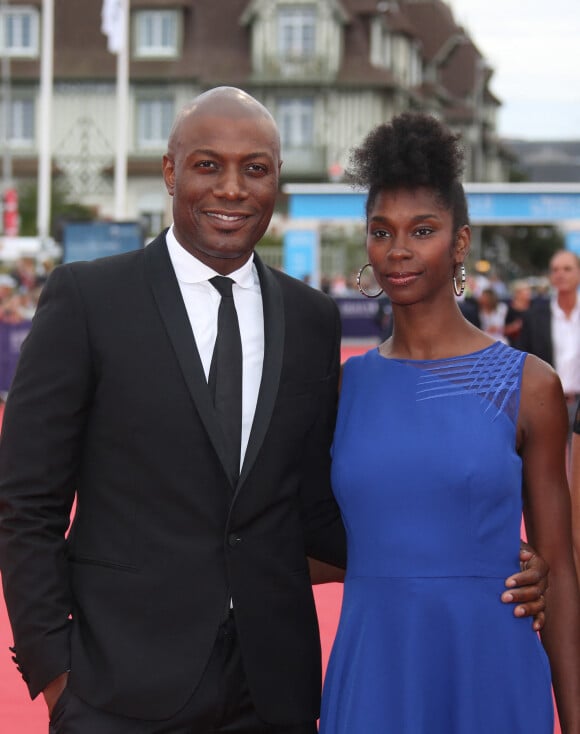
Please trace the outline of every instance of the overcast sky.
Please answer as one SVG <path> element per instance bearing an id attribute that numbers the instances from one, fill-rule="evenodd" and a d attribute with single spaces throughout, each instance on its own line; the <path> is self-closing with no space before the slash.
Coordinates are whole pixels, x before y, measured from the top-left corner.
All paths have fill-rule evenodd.
<path id="1" fill-rule="evenodd" d="M 466 28 L 473 40 L 495 71 L 490 87 L 503 103 L 498 118 L 499 134 L 503 137 L 531 140 L 564 139 L 580 140 L 580 0 L 447 0 L 453 11 L 455 19 Z"/>

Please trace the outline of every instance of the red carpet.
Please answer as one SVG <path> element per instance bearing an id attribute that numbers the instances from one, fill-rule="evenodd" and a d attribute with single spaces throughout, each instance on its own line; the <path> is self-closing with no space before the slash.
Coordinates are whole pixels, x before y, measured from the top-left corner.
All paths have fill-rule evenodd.
<path id="1" fill-rule="evenodd" d="M 12 644 L 12 638 L 2 597 L 0 601 L 0 733 L 5 734 L 46 734 L 48 728 L 46 711 L 46 707 L 43 700 L 39 699 L 31 702 L 25 685 L 11 660 L 11 654 L 8 650 L 8 646 Z"/>

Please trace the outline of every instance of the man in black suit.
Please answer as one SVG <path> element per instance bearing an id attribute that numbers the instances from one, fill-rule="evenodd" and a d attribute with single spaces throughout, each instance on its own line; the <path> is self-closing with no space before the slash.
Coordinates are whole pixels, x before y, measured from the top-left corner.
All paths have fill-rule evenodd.
<path id="1" fill-rule="evenodd" d="M 263 265 L 253 249 L 267 228 L 275 203 L 281 163 L 278 130 L 268 111 L 240 89 L 218 88 L 200 96 L 177 117 L 163 161 L 164 182 L 173 200 L 174 225 L 141 252 L 57 268 L 47 282 L 8 398 L 0 454 L 0 554 L 5 595 L 15 637 L 15 657 L 32 696 L 44 692 L 54 734 L 173 734 L 221 732 L 244 734 L 310 734 L 316 731 L 321 677 L 319 638 L 307 556 L 342 567 L 345 562 L 344 530 L 329 485 L 329 451 L 334 423 L 339 369 L 340 327 L 337 308 L 328 296 Z M 212 356 L 223 298 L 212 284 L 215 275 L 230 277 L 243 349 L 240 461 L 232 466 L 232 451 L 211 397 Z M 514 581 L 533 585 L 508 591 L 523 613 L 538 611 L 538 571 L 527 570 Z M 76 510 L 68 537 L 66 531 L 75 496 Z"/>

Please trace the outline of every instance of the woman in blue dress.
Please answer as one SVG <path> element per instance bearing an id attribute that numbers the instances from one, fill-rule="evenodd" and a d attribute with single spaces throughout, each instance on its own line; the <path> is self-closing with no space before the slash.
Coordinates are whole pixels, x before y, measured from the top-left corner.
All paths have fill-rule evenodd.
<path id="1" fill-rule="evenodd" d="M 320 734 L 550 734 L 553 730 L 552 681 L 563 734 L 580 734 L 580 598 L 572 554 L 569 492 L 565 475 L 566 409 L 558 376 L 545 362 L 492 339 L 463 318 L 455 296 L 462 292 L 470 237 L 466 199 L 460 180 L 464 159 L 456 137 L 431 116 L 404 114 L 372 131 L 352 158 L 354 183 L 367 188 L 367 255 L 376 280 L 393 305 L 393 336 L 366 355 L 349 359 L 344 368 L 333 452 L 333 487 L 342 512 L 348 539 L 348 560 L 340 622 L 325 681 Z M 504 578 L 517 570 L 522 509 L 530 542 L 550 565 L 546 621 L 540 640 L 529 621 L 517 619 L 500 600 Z"/>

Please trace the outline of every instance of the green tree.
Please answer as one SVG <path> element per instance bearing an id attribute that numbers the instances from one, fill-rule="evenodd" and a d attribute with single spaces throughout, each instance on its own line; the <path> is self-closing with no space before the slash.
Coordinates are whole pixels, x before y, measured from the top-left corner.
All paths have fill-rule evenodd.
<path id="1" fill-rule="evenodd" d="M 507 238 L 510 245 L 510 254 L 512 259 L 524 273 L 531 275 L 540 275 L 546 273 L 549 267 L 549 262 L 555 251 L 564 248 L 565 242 L 562 232 L 556 227 L 548 225 L 542 226 L 521 226 L 510 228 Z"/>
<path id="2" fill-rule="evenodd" d="M 56 179 L 52 186 L 50 208 L 50 234 L 57 241 L 61 241 L 62 226 L 65 221 L 91 221 L 96 219 L 96 212 L 91 208 L 70 200 L 69 193 L 63 183 Z M 35 182 L 21 185 L 19 192 L 20 236 L 37 236 L 37 214 L 38 190 Z"/>

